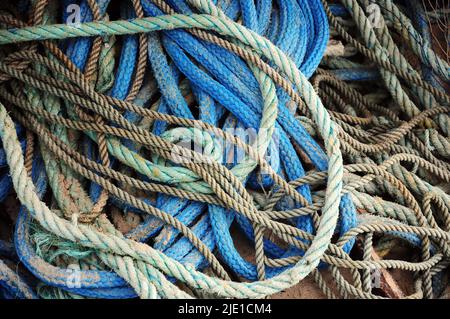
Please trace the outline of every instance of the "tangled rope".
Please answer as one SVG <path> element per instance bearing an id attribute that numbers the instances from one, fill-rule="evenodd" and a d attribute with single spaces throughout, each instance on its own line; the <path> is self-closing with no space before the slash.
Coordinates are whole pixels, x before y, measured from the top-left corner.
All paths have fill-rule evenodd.
<path id="1" fill-rule="evenodd" d="M 448 286 L 450 229 L 449 98 L 446 92 L 449 80 L 449 64 L 435 51 L 427 29 L 421 22 L 426 11 L 418 0 L 404 6 L 391 0 L 343 0 L 338 4 L 321 0 L 240 1 L 180 0 L 131 0 L 116 7 L 107 0 L 64 1 L 61 5 L 45 0 L 23 1 L 15 8 L 5 4 L 0 11 L 0 120 L 1 152 L 0 202 L 8 201 L 13 188 L 21 206 L 14 220 L 14 245 L 0 240 L 0 290 L 5 298 L 190 298 L 194 297 L 263 298 L 288 289 L 310 275 L 328 298 L 438 298 Z M 397 288 L 390 269 L 413 274 L 407 291 Z M 70 23 L 68 5 L 76 4 L 81 21 Z M 20 259 L 25 276 L 12 270 L 8 264 Z M 245 255 L 236 237 L 250 243 L 251 257 Z M 380 11 L 375 24 L 369 8 L 374 3 Z M 394 255 L 398 245 L 408 251 L 407 256 Z M 331 274 L 332 282 L 323 277 L 324 272 Z"/>

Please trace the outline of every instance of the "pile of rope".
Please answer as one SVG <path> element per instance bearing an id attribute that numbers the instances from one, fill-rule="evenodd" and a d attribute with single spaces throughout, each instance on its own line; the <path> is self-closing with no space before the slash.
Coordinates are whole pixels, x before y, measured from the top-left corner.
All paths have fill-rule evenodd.
<path id="1" fill-rule="evenodd" d="M 120 1 L 98 0 L 22 0 L 0 3 L 0 111 L 1 163 L 0 200 L 5 204 L 17 197 L 21 205 L 13 215 L 13 238 L 0 239 L 0 295 L 5 298 L 263 298 L 285 290 L 311 276 L 328 298 L 437 298 L 446 293 L 450 260 L 450 114 L 448 88 L 450 77 L 448 60 L 438 52 L 428 24 L 431 12 L 421 1 L 367 0 L 140 0 Z M 403 274 L 404 287 L 398 288 L 393 273 Z"/>

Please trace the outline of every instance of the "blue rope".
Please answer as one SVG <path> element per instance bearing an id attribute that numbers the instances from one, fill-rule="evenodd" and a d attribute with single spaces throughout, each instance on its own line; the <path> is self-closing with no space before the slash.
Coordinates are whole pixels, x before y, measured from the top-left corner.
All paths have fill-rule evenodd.
<path id="1" fill-rule="evenodd" d="M 148 35 L 148 60 L 161 94 L 159 112 L 191 119 L 195 118 L 185 100 L 179 86 L 184 77 L 192 89 L 196 101 L 199 106 L 198 118 L 203 121 L 225 129 L 258 129 L 262 115 L 263 103 L 258 82 L 249 66 L 238 56 L 216 45 L 199 39 L 184 30 L 173 30 Z M 244 25 L 269 38 L 291 56 L 302 72 L 308 77 L 312 75 L 322 58 L 329 36 L 329 29 L 324 10 L 319 0 L 257 0 L 231 0 L 221 2 L 221 9 L 231 18 L 235 20 L 242 16 Z M 256 266 L 243 258 L 235 247 L 230 232 L 231 225 L 235 220 L 249 240 L 254 241 L 253 227 L 247 218 L 218 206 L 200 203 L 159 194 L 155 201 L 142 199 L 147 203 L 173 216 L 190 228 L 199 239 L 211 250 L 217 249 L 225 262 L 235 274 L 251 280 L 257 279 Z M 124 280 L 114 273 L 100 270 L 79 271 L 81 280 L 79 287 L 69 287 L 66 282 L 73 271 L 52 266 L 37 255 L 30 239 L 29 215 L 22 206 L 16 225 L 15 238 L 17 252 L 24 265 L 39 279 L 46 284 L 88 297 L 107 298 L 136 298 L 136 293 Z M 269 149 L 270 165 L 290 182 L 306 174 L 291 140 L 301 147 L 318 171 L 327 170 L 327 157 L 321 146 L 312 138 L 288 108 L 290 99 L 284 91 L 277 89 L 279 108 L 275 137 Z M 161 221 L 111 196 L 109 203 L 126 212 L 144 214 L 144 220 L 124 236 L 142 242 L 153 240 L 153 247 L 184 264 L 189 264 L 200 270 L 208 265 L 203 255 L 184 237 L 179 238 L 179 232 Z M 129 91 L 137 59 L 138 41 L 136 36 L 123 36 L 122 48 L 113 86 L 108 94 L 119 99 L 125 99 Z M 84 38 L 67 41 L 66 53 L 80 70 L 84 69 L 92 44 L 92 39 Z M 340 223 L 336 232 L 341 235 L 356 224 L 356 211 L 349 197 L 343 196 L 340 208 Z M 264 249 L 268 256 L 275 258 L 299 255 L 305 253 L 294 247 L 283 248 L 264 238 Z M 47 187 L 44 170 L 37 155 L 33 167 L 33 177 L 40 196 L 44 195 Z M 256 170 L 243 182 L 256 189 L 271 187 L 274 182 Z M 300 217 L 293 220 L 297 227 L 312 234 L 314 229 L 311 217 Z M 85 136 L 85 153 L 91 159 L 99 160 L 92 136 Z M 224 164 L 230 168 L 237 164 L 236 150 L 234 146 L 224 151 Z M 142 5 L 146 16 L 155 16 L 163 14 L 151 1 L 143 0 Z M 169 4 L 179 13 L 191 13 L 189 6 L 182 0 L 169 0 Z M 92 21 L 92 15 L 86 1 L 80 1 L 82 21 Z M 91 182 L 89 195 L 94 203 L 98 200 L 102 188 Z M 166 123 L 156 120 L 152 133 L 162 135 L 168 128 Z M 127 19 L 132 18 L 136 15 L 128 4 L 121 7 L 121 17 Z M 311 193 L 308 185 L 302 185 L 296 190 L 311 203 Z M 268 267 L 266 273 L 269 278 L 283 271 L 288 267 Z M 121 144 L 137 154 L 140 150 L 129 141 L 122 139 Z M 279 205 L 284 209 L 299 207 L 283 198 Z M 106 10 L 109 0 L 100 0 L 98 3 L 103 14 Z M 134 123 L 140 119 L 127 111 L 124 116 Z M 348 253 L 355 242 L 353 238 L 343 248 Z M 226 159 L 230 154 L 235 157 L 231 164 Z M 115 165 L 116 159 L 111 157 L 111 165 Z M 145 101 L 140 101 L 137 105 L 144 106 Z M 0 165 L 3 156 L 0 151 Z"/>
<path id="2" fill-rule="evenodd" d="M 330 70 L 329 72 L 341 80 L 346 81 L 374 81 L 382 79 L 379 72 L 377 69 L 369 68 L 354 68 L 352 69 L 342 69 Z"/>

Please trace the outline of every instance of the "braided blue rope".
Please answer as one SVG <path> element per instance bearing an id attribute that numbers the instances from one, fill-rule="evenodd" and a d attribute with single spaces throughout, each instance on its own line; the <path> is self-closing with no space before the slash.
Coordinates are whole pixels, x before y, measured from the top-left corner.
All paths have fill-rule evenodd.
<path id="1" fill-rule="evenodd" d="M 330 70 L 329 72 L 341 80 L 346 81 L 375 81 L 381 79 L 380 73 L 377 69 L 371 68 L 353 68 L 351 69 L 342 69 Z"/>
<path id="2" fill-rule="evenodd" d="M 138 48 L 138 39 L 136 35 L 132 35 L 123 37 L 123 41 L 119 63 L 112 89 L 110 90 L 109 95 L 116 98 L 125 99 L 128 94 L 133 78 L 133 73 L 136 65 Z M 97 202 L 100 196 L 102 189 L 99 185 L 91 182 L 90 192 L 90 196 L 94 202 Z M 127 6 L 121 5 L 121 16 L 125 19 L 135 18 L 136 16 L 134 12 L 129 5 Z M 92 141 L 87 141 L 90 148 L 94 151 L 94 145 Z M 115 160 L 111 158 L 111 165 L 114 165 Z M 86 63 L 86 59 L 82 62 Z M 99 157 L 96 161 L 100 161 Z M 91 156 L 93 155 L 91 150 Z M 94 157 L 89 158 L 93 159 Z"/>
<path id="3" fill-rule="evenodd" d="M 0 297 L 2 294 L 4 299 L 24 299 L 29 298 L 36 299 L 36 295 L 26 283 L 16 274 L 0 259 Z"/>
<path id="4" fill-rule="evenodd" d="M 197 61 L 201 63 L 204 68 L 216 75 L 214 79 L 210 77 L 192 63 L 183 53 L 180 47 L 183 45 L 184 50 L 191 42 L 185 43 L 181 43 L 179 38 L 173 41 L 163 38 L 166 50 L 179 69 L 192 81 L 196 81 L 200 82 L 205 91 L 209 93 L 223 105 L 231 110 L 236 110 L 235 114 L 242 122 L 251 124 L 255 129 L 257 125 L 254 120 L 254 113 L 249 116 L 238 109 L 234 108 L 235 104 L 240 102 L 238 98 L 242 96 L 240 92 L 244 86 L 240 84 L 238 89 L 235 85 L 236 81 L 233 81 L 230 88 L 233 92 L 228 91 L 230 83 L 224 83 L 222 86 L 214 80 L 222 80 L 224 77 L 219 71 L 226 71 L 225 67 L 221 70 L 217 70 L 217 66 L 220 62 L 215 61 L 214 66 L 216 68 L 211 68 L 208 60 L 203 56 L 198 57 L 189 52 Z M 256 279 L 256 270 L 254 265 L 251 265 L 241 258 L 235 248 L 228 230 L 230 225 L 224 221 L 224 216 L 231 214 L 218 207 L 210 207 L 210 213 L 213 226 L 217 231 L 216 236 L 219 243 L 218 248 L 228 265 L 241 275 L 250 279 Z M 247 235 L 251 238 L 253 229 L 249 223 L 241 216 L 237 214 L 237 220 Z M 297 165 L 286 165 L 292 180 L 304 175 L 304 171 L 291 173 L 293 168 L 301 168 L 300 161 Z M 258 111 L 262 109 L 261 105 L 256 106 L 254 102 L 259 100 L 258 97 L 248 100 L 248 94 L 242 94 L 247 103 L 253 106 L 252 110 Z M 308 231 L 312 232 L 312 225 L 310 220 L 305 220 L 300 227 Z M 199 41 L 195 44 L 195 48 L 198 52 L 200 43 Z M 269 269 L 267 274 L 270 276 L 276 274 Z M 288 140 L 284 134 L 283 142 L 285 146 Z M 231 102 L 226 103 L 230 97 L 234 100 Z M 234 92 L 240 96 L 233 97 Z M 321 165 L 327 165 L 323 161 Z M 292 149 L 292 154 L 296 153 Z M 241 109 L 245 108 L 242 104 Z M 183 32 L 176 31 L 180 34 Z M 285 149 L 282 145 L 281 149 Z M 309 197 L 305 193 L 305 197 Z M 345 233 L 345 226 L 343 232 Z"/>
<path id="5" fill-rule="evenodd" d="M 424 9 L 421 1 L 413 0 L 407 2 L 408 10 L 414 24 L 422 38 L 426 46 L 430 46 L 432 41 L 429 27 L 428 22 L 426 18 Z M 446 91 L 445 90 L 441 83 L 437 80 L 437 76 L 434 72 L 432 68 L 422 63 L 422 67 L 423 77 L 425 81 L 437 88 L 441 90 Z"/>

